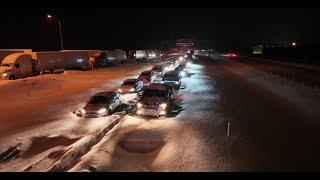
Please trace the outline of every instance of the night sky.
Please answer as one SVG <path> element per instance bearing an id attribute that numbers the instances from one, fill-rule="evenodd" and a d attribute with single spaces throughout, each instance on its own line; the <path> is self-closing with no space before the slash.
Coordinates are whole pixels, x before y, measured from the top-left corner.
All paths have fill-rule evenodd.
<path id="1" fill-rule="evenodd" d="M 192 38 L 200 40 L 210 40 L 214 48 L 237 48 L 246 47 L 258 42 L 265 41 L 295 41 L 305 44 L 316 44 L 320 42 L 320 9 L 263 9 L 259 8 L 255 9 L 233 8 L 200 9 L 150 8 L 141 9 L 133 8 L 84 8 L 80 9 L 66 8 L 44 8 L 6 9 L 2 8 L 0 12 L 1 27 L 0 30 L 0 48 L 29 48 L 37 50 L 54 50 L 59 49 L 59 41 L 58 26 L 57 21 L 46 19 L 46 13 L 50 12 L 62 18 L 65 49 L 98 49 L 121 48 L 127 49 L 154 48 L 160 48 L 160 40 L 170 39 L 170 34 L 175 34 L 175 38 Z"/>

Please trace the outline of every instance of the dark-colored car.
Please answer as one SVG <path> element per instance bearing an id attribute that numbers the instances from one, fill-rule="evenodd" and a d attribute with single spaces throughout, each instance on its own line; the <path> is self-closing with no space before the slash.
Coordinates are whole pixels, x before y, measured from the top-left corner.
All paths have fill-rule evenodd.
<path id="1" fill-rule="evenodd" d="M 142 94 L 140 101 L 137 105 L 136 113 L 137 115 L 146 116 L 161 116 L 166 115 L 170 112 L 171 106 L 172 95 L 173 95 L 172 89 L 170 86 L 163 84 L 152 84 L 147 87 L 146 88 Z"/>
<path id="2" fill-rule="evenodd" d="M 118 106 L 122 104 L 122 101 L 120 96 L 118 93 L 111 91 L 107 91 L 109 92 L 100 92 L 91 97 L 89 101 L 84 108 L 80 110 L 81 115 L 87 117 L 98 117 L 110 115 Z"/>
<path id="3" fill-rule="evenodd" d="M 155 76 L 152 70 L 148 70 L 150 71 L 146 71 L 142 72 L 138 78 L 138 79 L 142 81 L 144 85 L 146 85 L 152 83 L 153 79 L 154 81 Z"/>
<path id="4" fill-rule="evenodd" d="M 142 91 L 144 86 L 143 87 L 143 82 L 141 80 L 137 79 L 128 79 L 123 82 L 123 83 L 117 91 L 122 94 L 129 93 L 135 93 L 140 92 Z"/>
<path id="5" fill-rule="evenodd" d="M 164 84 L 166 84 L 175 88 L 175 89 L 179 89 L 181 85 L 181 79 L 180 75 L 177 71 L 173 71 L 171 72 L 167 72 L 164 76 L 161 83 Z"/>

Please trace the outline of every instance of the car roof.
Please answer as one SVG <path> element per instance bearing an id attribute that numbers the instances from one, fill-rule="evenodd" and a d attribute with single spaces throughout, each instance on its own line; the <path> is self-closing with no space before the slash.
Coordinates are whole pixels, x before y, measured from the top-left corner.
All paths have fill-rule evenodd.
<path id="1" fill-rule="evenodd" d="M 170 71 L 170 72 L 165 73 L 165 75 L 179 75 L 178 72 L 174 71 Z"/>
<path id="2" fill-rule="evenodd" d="M 146 89 L 163 90 L 168 90 L 169 88 L 170 87 L 164 84 L 157 83 L 153 83 L 146 87 Z"/>
<path id="3" fill-rule="evenodd" d="M 109 97 L 110 95 L 114 95 L 117 93 L 113 91 L 107 91 L 105 92 L 100 92 L 94 95 L 95 96 L 100 96 Z"/>
<path id="4" fill-rule="evenodd" d="M 135 82 L 140 80 L 138 79 L 127 79 L 123 82 L 129 82 L 130 81 L 131 82 Z"/>

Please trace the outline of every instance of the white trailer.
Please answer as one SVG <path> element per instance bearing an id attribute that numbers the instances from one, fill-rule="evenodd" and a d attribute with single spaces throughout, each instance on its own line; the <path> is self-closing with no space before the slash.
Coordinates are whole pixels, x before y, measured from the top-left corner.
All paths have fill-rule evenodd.
<path id="1" fill-rule="evenodd" d="M 62 54 L 58 51 L 49 51 L 47 52 L 34 52 L 30 53 L 31 56 L 35 63 L 35 69 L 36 73 L 34 74 L 38 74 L 38 72 L 43 73 L 52 73 L 63 72 L 65 69 L 62 57 Z"/>
<path id="2" fill-rule="evenodd" d="M 135 60 L 146 60 L 144 61 L 160 60 L 162 55 L 161 56 L 161 51 L 157 50 L 137 50 L 134 56 L 135 56 Z"/>
<path id="3" fill-rule="evenodd" d="M 88 51 L 80 50 L 62 50 L 64 51 L 60 51 L 63 60 L 63 64 L 66 69 L 80 69 L 85 70 L 90 68 L 91 66 L 89 53 Z"/>
<path id="4" fill-rule="evenodd" d="M 107 51 L 107 62 L 112 64 L 117 63 L 122 63 L 126 61 L 126 51 L 115 49 L 117 50 L 111 51 Z"/>

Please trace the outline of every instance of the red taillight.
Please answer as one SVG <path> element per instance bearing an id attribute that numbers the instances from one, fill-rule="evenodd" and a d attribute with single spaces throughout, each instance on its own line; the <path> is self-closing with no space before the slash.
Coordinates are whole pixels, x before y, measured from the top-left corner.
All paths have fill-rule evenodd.
<path id="1" fill-rule="evenodd" d="M 230 53 L 226 56 L 231 57 L 237 57 L 237 55 L 233 53 Z"/>

